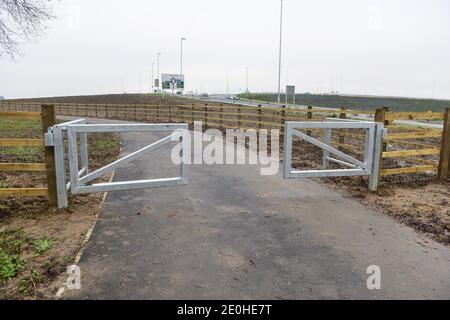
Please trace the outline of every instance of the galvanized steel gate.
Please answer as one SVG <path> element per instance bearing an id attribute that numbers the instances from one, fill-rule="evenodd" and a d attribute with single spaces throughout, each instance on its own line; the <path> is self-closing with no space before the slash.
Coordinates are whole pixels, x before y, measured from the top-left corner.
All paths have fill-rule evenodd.
<path id="1" fill-rule="evenodd" d="M 187 167 L 183 161 L 183 153 L 189 140 L 184 136 L 188 133 L 188 124 L 88 124 L 84 118 L 52 126 L 45 136 L 45 146 L 54 146 L 55 154 L 55 164 L 57 185 L 58 207 L 63 208 L 68 206 L 68 190 L 73 194 L 137 189 L 156 187 L 184 185 L 188 183 L 188 172 Z M 124 164 L 137 158 L 144 154 L 157 149 L 169 143 L 178 141 L 181 143 L 180 166 L 180 175 L 176 177 L 157 179 L 127 181 L 87 184 L 92 181 Z M 171 132 L 169 135 L 99 169 L 89 172 L 87 140 L 87 133 L 99 133 L 101 132 Z M 66 182 L 66 165 L 64 141 L 66 134 L 68 145 L 68 159 L 70 179 Z M 78 141 L 81 149 L 78 153 Z"/>
<path id="2" fill-rule="evenodd" d="M 188 183 L 188 167 L 184 162 L 183 151 L 191 149 L 185 144 L 191 141 L 184 135 L 189 135 L 187 124 L 88 124 L 84 118 L 52 126 L 45 135 L 45 146 L 54 146 L 57 187 L 58 205 L 61 209 L 68 206 L 68 191 L 74 194 L 136 189 L 156 187 L 184 185 Z M 324 122 L 285 122 L 284 161 L 284 178 L 332 177 L 347 176 L 369 176 L 369 188 L 374 191 L 377 189 L 379 164 L 381 156 L 383 137 L 386 133 L 383 124 L 365 121 L 329 118 Z M 180 176 L 168 178 L 88 184 L 92 181 L 124 164 L 137 158 L 145 153 L 155 150 L 169 143 L 178 141 L 181 143 L 180 166 Z M 169 135 L 99 169 L 89 172 L 87 140 L 87 134 L 101 132 L 171 132 Z M 323 153 L 323 170 L 292 170 L 292 148 L 294 135 L 322 149 Z M 365 129 L 364 159 L 362 161 L 342 151 L 335 148 L 331 145 L 331 133 L 333 129 Z M 323 142 L 297 130 L 299 129 L 324 129 Z M 68 148 L 69 181 L 66 181 L 66 165 L 64 141 L 67 135 Z M 347 168 L 341 169 L 327 169 L 331 161 Z M 78 153 L 78 142 L 80 147 Z"/>
<path id="3" fill-rule="evenodd" d="M 296 178 L 319 177 L 362 176 L 369 176 L 369 188 L 373 191 L 377 190 L 379 172 L 381 157 L 383 136 L 387 133 L 382 123 L 366 121 L 343 119 L 327 118 L 325 122 L 285 122 L 285 129 L 284 154 L 284 177 L 288 179 Z M 322 170 L 293 170 L 292 165 L 292 157 L 293 135 L 316 146 L 323 150 Z M 361 161 L 350 155 L 342 151 L 335 148 L 331 145 L 331 135 L 333 129 L 363 129 L 365 132 L 364 155 L 364 159 Z M 324 133 L 323 142 L 309 135 L 299 131 L 298 129 L 324 129 Z M 330 161 L 347 168 L 337 169 L 328 169 Z"/>

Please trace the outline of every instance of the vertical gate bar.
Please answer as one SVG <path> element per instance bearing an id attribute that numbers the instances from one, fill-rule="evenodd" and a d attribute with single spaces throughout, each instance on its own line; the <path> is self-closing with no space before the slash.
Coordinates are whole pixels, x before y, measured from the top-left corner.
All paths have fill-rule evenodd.
<path id="1" fill-rule="evenodd" d="M 285 125 L 284 142 L 284 173 L 283 172 L 284 178 L 289 178 L 292 166 L 292 128 L 290 123 L 286 121 Z"/>
<path id="2" fill-rule="evenodd" d="M 190 153 L 186 152 L 188 151 L 190 147 L 189 130 L 189 125 L 187 125 L 185 129 L 184 128 L 180 139 L 181 147 L 181 151 L 180 155 L 181 155 L 180 175 L 185 181 L 187 184 L 189 178 L 188 165 L 184 160 L 185 157 L 190 157 Z"/>
<path id="3" fill-rule="evenodd" d="M 328 145 L 331 145 L 332 137 L 332 129 L 325 129 L 324 136 L 324 143 Z M 328 157 L 330 156 L 330 152 L 326 150 L 323 150 L 323 169 L 325 169 L 328 167 L 329 163 Z"/>
<path id="4" fill-rule="evenodd" d="M 64 208 L 68 206 L 68 202 L 66 184 L 65 168 L 64 155 L 64 146 L 62 128 L 58 126 L 55 126 L 53 132 L 54 145 L 55 159 L 56 183 L 57 189 L 57 199 L 59 208 Z"/>
<path id="5" fill-rule="evenodd" d="M 78 171 L 79 173 L 78 165 L 77 144 L 76 137 L 76 133 L 73 132 L 69 127 L 67 131 L 68 143 L 69 166 L 70 178 L 70 185 L 72 192 L 72 193 L 76 193 L 79 184 L 78 183 Z"/>
<path id="6" fill-rule="evenodd" d="M 375 139 L 374 143 L 373 162 L 373 166 L 372 173 L 369 177 L 369 189 L 373 192 L 377 192 L 381 176 L 382 158 L 383 146 L 383 137 L 384 125 L 381 123 L 375 123 L 375 135 L 374 133 Z"/>
<path id="7" fill-rule="evenodd" d="M 86 132 L 82 132 L 79 134 L 80 138 L 80 159 L 81 169 L 85 169 L 84 175 L 87 175 L 88 173 L 88 157 L 87 138 L 87 134 Z"/>

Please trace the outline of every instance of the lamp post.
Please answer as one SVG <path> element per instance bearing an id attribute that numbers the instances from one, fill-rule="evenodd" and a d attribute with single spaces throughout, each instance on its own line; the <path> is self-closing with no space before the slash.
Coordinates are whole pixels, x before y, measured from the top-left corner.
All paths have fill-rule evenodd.
<path id="1" fill-rule="evenodd" d="M 280 22 L 280 26 L 279 51 L 279 61 L 278 80 L 278 88 L 277 101 L 279 105 L 281 102 L 281 75 L 282 49 L 282 29 L 283 23 L 282 25 L 283 17 L 283 0 L 281 0 Z"/>
<path id="2" fill-rule="evenodd" d="M 154 89 L 154 62 L 152 62 L 151 75 L 151 93 L 153 93 Z"/>
<path id="3" fill-rule="evenodd" d="M 183 73 L 183 41 L 188 39 L 183 37 L 180 40 L 181 47 L 180 58 L 180 75 L 184 74 Z"/>
<path id="4" fill-rule="evenodd" d="M 250 68 L 246 67 L 246 93 L 250 92 L 249 91 L 249 69 Z"/>
<path id="5" fill-rule="evenodd" d="M 158 79 L 158 84 L 157 89 L 159 92 L 160 82 L 160 57 L 161 53 L 159 51 L 157 54 L 157 74 L 156 79 Z"/>

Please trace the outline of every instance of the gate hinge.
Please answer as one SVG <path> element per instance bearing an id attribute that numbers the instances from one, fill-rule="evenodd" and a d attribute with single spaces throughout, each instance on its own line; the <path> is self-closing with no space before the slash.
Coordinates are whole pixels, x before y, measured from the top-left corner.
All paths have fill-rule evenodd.
<path id="1" fill-rule="evenodd" d="M 44 134 L 44 142 L 45 146 L 54 146 L 54 143 L 53 130 L 49 128 L 48 132 Z"/>

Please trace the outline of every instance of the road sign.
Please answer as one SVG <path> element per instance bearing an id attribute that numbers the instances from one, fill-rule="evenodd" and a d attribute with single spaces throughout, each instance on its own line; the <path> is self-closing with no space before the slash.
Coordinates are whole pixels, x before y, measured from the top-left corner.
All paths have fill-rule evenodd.
<path id="1" fill-rule="evenodd" d="M 162 89 L 183 90 L 184 88 L 184 75 L 174 74 L 163 74 L 161 75 L 162 81 Z"/>
<path id="2" fill-rule="evenodd" d="M 287 85 L 286 88 L 286 94 L 295 94 L 295 86 L 293 85 Z"/>

